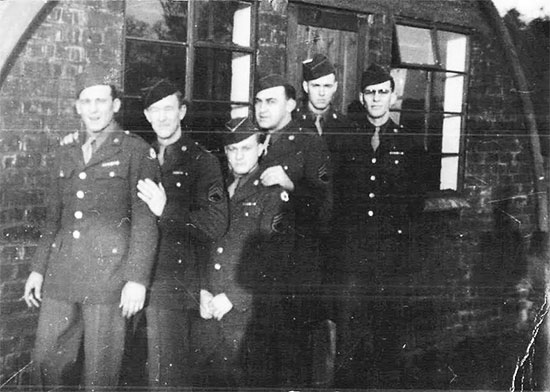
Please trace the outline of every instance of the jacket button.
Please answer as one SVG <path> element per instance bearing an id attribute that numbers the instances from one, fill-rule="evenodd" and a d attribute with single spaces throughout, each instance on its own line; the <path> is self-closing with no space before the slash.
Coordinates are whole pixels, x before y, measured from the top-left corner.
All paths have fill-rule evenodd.
<path id="1" fill-rule="evenodd" d="M 216 270 L 220 270 L 221 269 L 221 265 L 218 263 L 217 262 L 214 266 L 214 267 Z"/>
<path id="2" fill-rule="evenodd" d="M 84 192 L 81 190 L 80 190 L 76 192 L 76 197 L 80 199 L 83 199 L 84 197 Z"/>
<path id="3" fill-rule="evenodd" d="M 224 250 L 223 247 L 218 247 L 216 251 L 217 251 L 218 254 L 222 254 Z"/>
<path id="4" fill-rule="evenodd" d="M 371 210 L 368 211 L 368 216 L 370 216 L 370 217 L 374 216 L 374 212 Z"/>
<path id="5" fill-rule="evenodd" d="M 377 159 L 376 158 L 372 158 L 371 161 L 373 164 L 377 162 Z"/>
<path id="6" fill-rule="evenodd" d="M 79 172 L 79 177 L 82 181 L 83 180 L 87 178 L 87 174 L 85 172 L 81 172 L 80 174 Z"/>
<path id="7" fill-rule="evenodd" d="M 77 219 L 82 219 L 83 215 L 82 211 L 75 211 L 74 216 Z"/>
<path id="8" fill-rule="evenodd" d="M 178 264 L 182 264 L 182 259 L 178 259 Z"/>
<path id="9" fill-rule="evenodd" d="M 397 232 L 398 234 L 402 234 L 403 233 L 401 229 L 398 229 Z"/>
<path id="10" fill-rule="evenodd" d="M 371 199 L 375 197 L 375 194 L 373 193 L 369 193 L 369 198 L 371 198 Z"/>
<path id="11" fill-rule="evenodd" d="M 176 187 L 180 188 L 181 187 L 181 183 L 179 182 L 177 182 L 176 185 Z"/>
<path id="12" fill-rule="evenodd" d="M 185 152 L 186 150 L 187 152 L 187 146 L 183 145 L 181 148 L 181 151 Z"/>
<path id="13" fill-rule="evenodd" d="M 117 254 L 118 253 L 118 249 L 117 248 L 113 248 L 112 250 L 112 254 Z"/>
<path id="14" fill-rule="evenodd" d="M 110 171 L 112 172 L 109 172 L 109 177 L 114 177 L 115 176 L 115 172 L 114 171 Z"/>
<path id="15" fill-rule="evenodd" d="M 371 181 L 375 181 L 376 180 L 376 176 L 374 175 L 372 175 L 371 177 L 370 175 L 370 179 Z"/>
<path id="16" fill-rule="evenodd" d="M 243 214 L 247 217 L 250 215 L 248 214 L 250 213 L 246 212 Z"/>
<path id="17" fill-rule="evenodd" d="M 399 160 L 395 160 L 394 162 L 396 165 L 399 164 Z"/>
<path id="18" fill-rule="evenodd" d="M 74 230 L 72 234 L 73 238 L 78 239 L 79 239 L 81 234 L 78 230 Z"/>

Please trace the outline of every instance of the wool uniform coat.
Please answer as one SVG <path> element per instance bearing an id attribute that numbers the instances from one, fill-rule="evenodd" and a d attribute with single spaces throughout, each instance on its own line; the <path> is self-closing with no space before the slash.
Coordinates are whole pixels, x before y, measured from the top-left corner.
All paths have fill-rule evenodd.
<path id="1" fill-rule="evenodd" d="M 227 229 L 228 217 L 227 199 L 219 162 L 217 158 L 184 133 L 180 139 L 165 149 L 164 162 L 161 167 L 162 181 L 167 197 L 167 203 L 159 220 L 160 239 L 159 250 L 153 276 L 149 304 L 168 309 L 197 308 L 199 289 L 199 268 L 211 246 L 211 242 L 216 240 L 224 234 Z M 158 143 L 153 146 L 158 150 Z"/>
<path id="2" fill-rule="evenodd" d="M 150 178 L 156 180 L 159 174 L 158 162 L 152 149 L 140 138 L 114 126 L 104 131 L 109 133 L 106 139 L 93 154 L 89 162 L 84 164 L 82 149 L 83 135 L 70 144 L 59 147 L 53 169 L 54 174 L 48 195 L 46 224 L 33 259 L 31 268 L 44 276 L 44 296 L 63 301 L 98 304 L 119 302 L 122 287 L 128 280 L 148 285 L 157 245 L 158 235 L 156 218 L 147 205 L 137 197 L 137 184 L 140 179 Z"/>

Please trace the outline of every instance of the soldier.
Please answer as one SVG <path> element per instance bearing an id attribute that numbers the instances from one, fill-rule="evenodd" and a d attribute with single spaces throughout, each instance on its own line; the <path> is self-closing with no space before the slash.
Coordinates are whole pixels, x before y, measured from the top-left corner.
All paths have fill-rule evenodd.
<path id="1" fill-rule="evenodd" d="M 422 187 L 417 176 L 420 152 L 416 149 L 412 136 L 390 119 L 390 108 L 396 100 L 393 77 L 378 65 L 372 65 L 362 74 L 359 97 L 364 110 L 359 132 L 347 140 L 346 153 L 343 158 L 341 175 L 347 180 L 342 185 L 339 198 L 344 208 L 343 213 L 346 219 L 341 221 L 347 230 L 344 257 L 340 274 L 343 291 L 339 308 L 338 333 L 337 386 L 396 387 L 399 376 L 397 361 L 399 351 L 404 344 L 402 310 L 398 301 L 392 302 L 390 297 L 398 294 L 391 290 L 406 280 L 406 273 L 411 217 L 421 210 L 418 193 Z"/>
<path id="2" fill-rule="evenodd" d="M 113 388 L 117 386 L 122 359 L 125 333 L 125 318 L 131 317 L 143 307 L 157 244 L 157 231 L 156 218 L 138 197 L 136 187 L 139 180 L 158 177 L 158 163 L 151 148 L 137 136 L 121 131 L 113 118 L 121 106 L 108 70 L 91 64 L 77 78 L 77 92 L 76 109 L 86 129 L 58 150 L 53 170 L 54 176 L 48 198 L 48 215 L 25 287 L 24 298 L 29 307 L 41 307 L 33 357 L 41 385 L 63 385 L 75 362 L 82 340 L 84 348 L 84 372 L 83 383 L 87 389 L 102 386 Z"/>
<path id="3" fill-rule="evenodd" d="M 209 262 L 201 295 L 201 316 L 205 319 L 214 319 L 216 333 L 210 337 L 213 350 L 207 357 L 213 378 L 209 383 L 219 383 L 215 386 L 272 386 L 273 356 L 270 352 L 273 348 L 274 321 L 273 314 L 278 302 L 277 290 L 273 286 L 279 282 L 280 269 L 286 265 L 292 246 L 292 212 L 289 208 L 289 195 L 280 185 L 262 186 L 258 161 L 263 151 L 263 139 L 265 135 L 247 118 L 236 118 L 226 123 L 227 131 L 224 136 L 225 151 L 228 161 L 230 173 L 226 186 L 230 197 L 230 219 L 229 230 L 215 245 Z"/>
<path id="4" fill-rule="evenodd" d="M 302 128 L 291 118 L 296 105 L 295 89 L 279 75 L 269 75 L 258 80 L 255 98 L 255 115 L 259 126 L 267 131 L 266 150 L 260 162 L 261 175 L 260 179 L 265 186 L 280 185 L 291 194 L 296 214 L 296 246 L 293 253 L 292 262 L 286 269 L 285 274 L 287 289 L 284 318 L 287 336 L 282 342 L 282 382 L 294 385 L 311 383 L 311 332 L 322 316 L 315 309 L 318 299 L 314 294 L 318 293 L 321 277 L 319 242 L 320 236 L 328 231 L 332 204 L 332 181 L 329 152 L 323 140 L 314 130 Z"/>
<path id="5" fill-rule="evenodd" d="M 147 325 L 149 387 L 179 387 L 191 384 L 189 338 L 191 309 L 198 309 L 199 293 L 199 254 L 202 247 L 209 248 L 211 242 L 223 235 L 227 228 L 228 212 L 221 171 L 217 158 L 196 143 L 182 130 L 181 123 L 186 114 L 187 106 L 178 87 L 164 78 L 143 91 L 144 115 L 150 123 L 157 137 L 154 147 L 161 165 L 161 183 L 157 184 L 149 178 L 138 182 L 138 196 L 148 204 L 151 210 L 158 218 L 160 234 L 159 250 L 155 266 L 148 304 L 145 310 Z"/>

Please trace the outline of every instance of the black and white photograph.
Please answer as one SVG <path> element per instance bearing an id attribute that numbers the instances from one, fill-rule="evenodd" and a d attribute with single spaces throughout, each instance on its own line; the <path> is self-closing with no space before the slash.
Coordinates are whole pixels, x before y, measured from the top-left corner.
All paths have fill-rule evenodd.
<path id="1" fill-rule="evenodd" d="M 99 392 L 182 392 L 550 391 L 550 225 L 548 216 L 550 179 L 550 4 L 543 0 L 0 0 L 0 392 L 76 391 Z"/>

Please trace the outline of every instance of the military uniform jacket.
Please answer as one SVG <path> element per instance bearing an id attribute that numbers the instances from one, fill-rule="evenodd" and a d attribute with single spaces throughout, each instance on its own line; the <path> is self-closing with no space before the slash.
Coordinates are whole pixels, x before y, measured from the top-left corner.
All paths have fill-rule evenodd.
<path id="1" fill-rule="evenodd" d="M 54 299 L 86 303 L 119 303 L 122 286 L 129 280 L 148 285 L 157 245 L 158 234 L 156 219 L 147 205 L 137 197 L 137 181 L 146 178 L 157 179 L 159 172 L 158 163 L 150 147 L 140 137 L 120 131 L 114 124 L 102 132 L 109 132 L 108 136 L 93 154 L 89 162 L 84 164 L 81 139 L 59 148 L 53 169 L 53 177 L 47 200 L 47 221 L 30 268 L 44 276 L 44 295 Z"/>
<path id="2" fill-rule="evenodd" d="M 330 106 L 326 112 L 322 116 L 322 120 L 321 124 L 323 132 L 322 137 L 327 145 L 331 155 L 332 165 L 334 169 L 334 175 L 336 181 L 338 162 L 338 158 L 341 152 L 337 149 L 341 146 L 340 139 L 348 137 L 357 131 L 357 125 L 350 120 L 344 115 Z M 295 110 L 295 118 L 300 127 L 315 130 L 316 115 L 309 110 L 307 104 Z"/>
<path id="3" fill-rule="evenodd" d="M 421 169 L 417 167 L 420 159 L 420 151 L 415 148 L 412 136 L 391 120 L 380 127 L 380 144 L 376 151 L 371 148 L 371 139 L 375 130 L 373 125 L 369 122 L 354 135 L 342 141 L 344 150 L 341 175 L 345 177 L 338 190 L 340 225 L 345 227 L 348 233 L 348 245 L 359 248 L 368 253 L 375 253 L 380 241 L 389 239 L 397 247 L 399 242 L 408 239 L 410 217 L 421 210 L 421 205 L 419 192 L 422 188 L 417 174 Z"/>
<path id="4" fill-rule="evenodd" d="M 250 176 L 245 183 L 239 186 L 230 200 L 230 220 L 228 232 L 216 242 L 206 272 L 205 288 L 214 295 L 225 293 L 236 310 L 244 311 L 251 308 L 254 296 L 263 294 L 271 299 L 273 291 L 281 280 L 281 274 L 285 270 L 293 244 L 293 214 L 288 194 L 281 186 L 264 187 L 259 180 L 261 171 L 257 169 Z"/>
<path id="5" fill-rule="evenodd" d="M 169 309 L 197 307 L 198 303 L 200 264 L 204 252 L 208 252 L 212 242 L 224 234 L 227 229 L 228 215 L 227 200 L 218 159 L 184 133 L 180 139 L 165 149 L 164 162 L 161 167 L 162 181 L 167 197 L 167 202 L 159 221 L 160 238 L 159 249 L 152 280 L 149 304 Z M 158 144 L 153 145 L 158 151 Z"/>
<path id="6" fill-rule="evenodd" d="M 281 165 L 294 184 L 295 188 L 292 195 L 296 213 L 296 231 L 304 233 L 325 229 L 329 223 L 333 205 L 332 184 L 332 171 L 329 152 L 325 142 L 318 134 L 309 129 L 299 127 L 297 123 L 291 121 L 287 126 L 271 135 L 267 149 L 260 162 L 261 171 L 273 166 Z"/>

